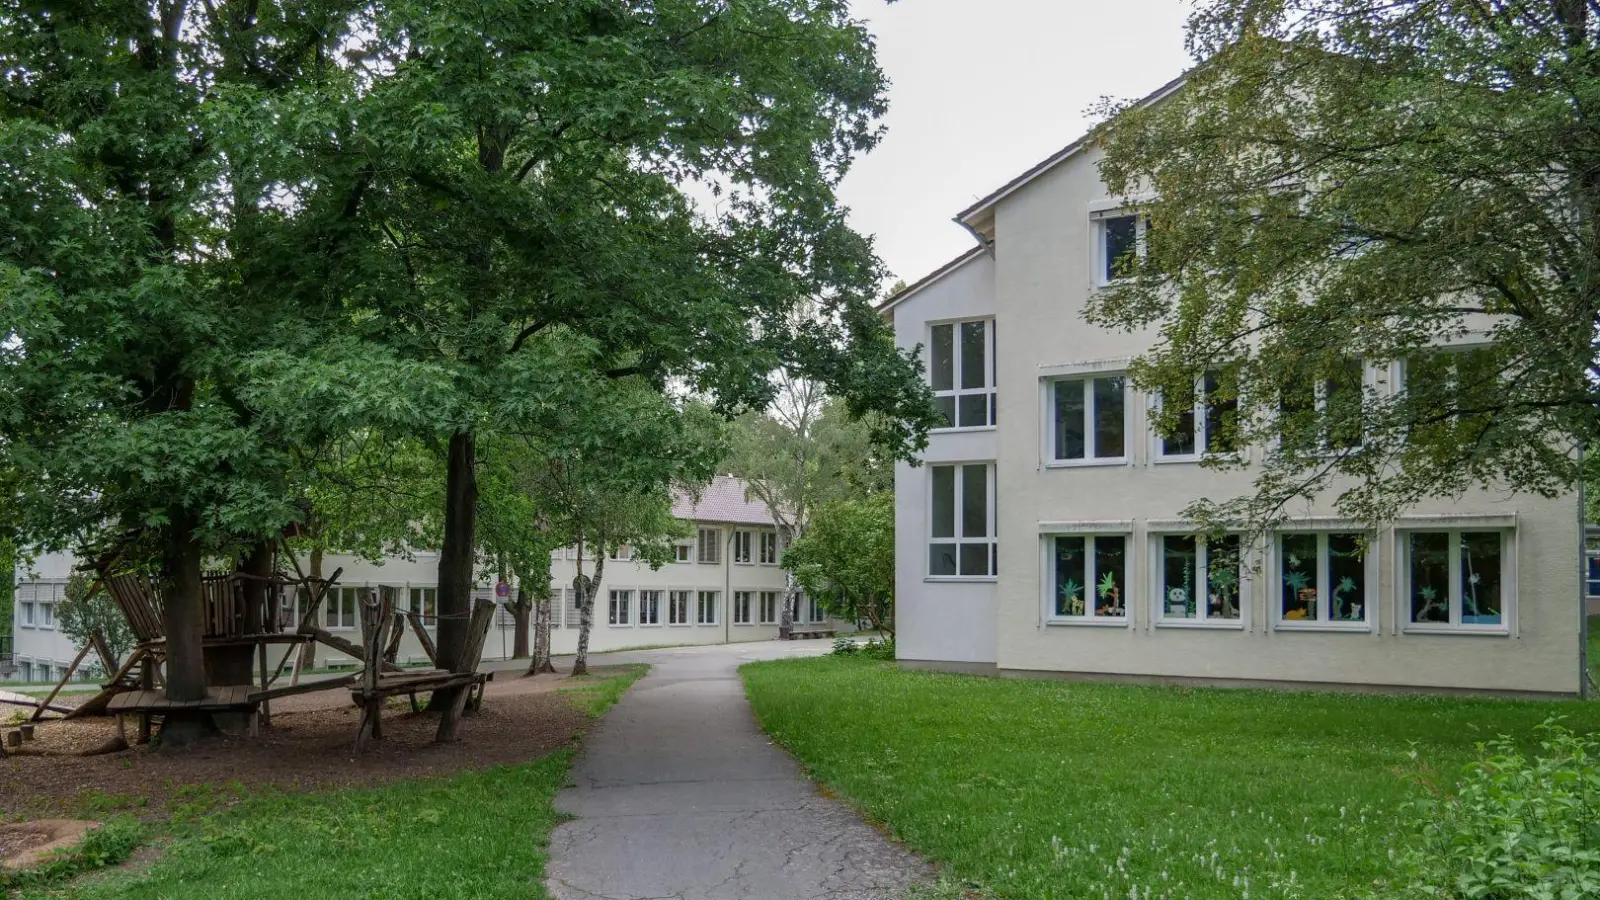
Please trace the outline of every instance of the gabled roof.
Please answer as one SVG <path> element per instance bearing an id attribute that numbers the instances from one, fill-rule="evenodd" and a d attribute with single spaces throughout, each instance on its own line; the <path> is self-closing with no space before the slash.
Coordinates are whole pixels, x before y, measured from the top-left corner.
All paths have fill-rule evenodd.
<path id="1" fill-rule="evenodd" d="M 975 218 L 991 209 L 998 202 L 1087 147 L 1093 133 L 1092 131 L 1080 137 L 960 212 L 955 218 L 956 222 L 972 231 Z M 1179 76 L 1138 101 L 1136 107 L 1148 106 L 1166 97 L 1182 85 L 1188 77 L 1186 73 Z"/>
<path id="2" fill-rule="evenodd" d="M 885 313 L 914 294 L 986 252 L 986 248 L 980 245 L 971 249 L 942 265 L 927 275 L 890 296 L 876 308 L 880 314 Z"/>
<path id="3" fill-rule="evenodd" d="M 677 492 L 674 498 L 673 516 L 680 519 L 707 522 L 773 526 L 772 514 L 762 502 L 746 500 L 747 485 L 744 480 L 730 475 L 715 476 L 702 491 L 698 502 L 686 492 Z"/>

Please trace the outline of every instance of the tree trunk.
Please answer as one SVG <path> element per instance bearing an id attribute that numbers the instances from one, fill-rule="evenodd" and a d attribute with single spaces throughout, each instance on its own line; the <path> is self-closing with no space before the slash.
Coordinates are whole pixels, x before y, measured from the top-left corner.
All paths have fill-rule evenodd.
<path id="1" fill-rule="evenodd" d="M 249 554 L 238 562 L 237 571 L 240 575 L 249 576 L 240 578 L 236 587 L 244 607 L 243 631 L 248 635 L 263 631 L 263 608 L 266 604 L 268 584 L 263 580 L 272 574 L 273 544 L 265 540 L 253 546 Z M 255 646 L 244 646 L 211 648 L 206 654 L 210 684 L 225 685 L 252 684 L 255 661 Z"/>
<path id="2" fill-rule="evenodd" d="M 534 646 L 533 658 L 529 670 L 529 674 L 556 673 L 551 656 L 552 624 L 552 599 L 547 590 L 535 603 Z"/>
<path id="3" fill-rule="evenodd" d="M 296 671 L 315 669 L 316 665 L 316 649 L 317 645 L 315 641 L 308 641 L 300 645 L 300 658 L 297 663 Z M 309 555 L 309 565 L 307 571 L 308 576 L 314 579 L 320 579 L 323 574 L 323 559 L 324 555 L 322 549 L 313 547 Z M 295 620 L 296 624 L 304 615 L 306 610 L 297 606 Z M 309 594 L 304 594 L 296 599 L 303 603 L 309 603 Z"/>
<path id="4" fill-rule="evenodd" d="M 575 659 L 571 675 L 586 675 L 589 638 L 592 626 L 595 598 L 601 584 L 605 559 L 605 548 L 603 537 L 596 545 L 596 556 L 595 575 L 592 580 L 582 574 L 582 556 L 583 546 L 580 539 L 576 568 L 579 574 L 574 578 L 574 589 L 578 597 L 580 616 L 580 629 Z"/>
<path id="5" fill-rule="evenodd" d="M 465 648 L 471 600 L 471 584 L 475 547 L 475 521 L 477 509 L 477 491 L 475 465 L 475 437 L 469 433 L 457 433 L 451 437 L 448 448 L 446 500 L 442 543 L 438 566 L 438 616 L 436 630 L 437 665 L 441 668 L 453 671 Z M 429 710 L 442 710 L 454 701 L 454 696 L 460 689 L 434 691 L 429 703 Z"/>
<path id="6" fill-rule="evenodd" d="M 183 507 L 173 507 L 169 512 L 169 522 L 165 531 L 163 557 L 166 592 L 163 615 L 166 633 L 165 694 L 170 701 L 204 700 L 207 685 L 203 649 L 204 620 L 201 581 L 202 548 L 195 534 L 196 516 Z M 217 731 L 209 715 L 169 715 L 164 717 L 161 738 L 162 747 L 179 747 L 213 735 Z"/>
<path id="7" fill-rule="evenodd" d="M 515 601 L 509 605 L 514 620 L 513 649 L 512 658 L 524 658 L 530 656 L 529 643 L 529 622 L 532 605 L 528 599 L 526 586 L 520 580 Z"/>
<path id="8" fill-rule="evenodd" d="M 797 597 L 797 582 L 792 572 L 785 571 L 785 585 L 779 627 L 779 640 L 789 640 L 792 634 L 794 621 L 794 608 Z"/>

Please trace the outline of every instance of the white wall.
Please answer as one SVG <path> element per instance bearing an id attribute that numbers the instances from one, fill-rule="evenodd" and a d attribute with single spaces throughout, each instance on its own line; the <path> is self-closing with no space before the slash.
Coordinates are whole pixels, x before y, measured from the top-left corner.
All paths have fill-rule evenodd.
<path id="1" fill-rule="evenodd" d="M 55 625 L 54 604 L 64 598 L 66 582 L 71 573 L 72 559 L 66 553 L 43 554 L 26 564 L 19 564 L 14 576 L 15 589 L 13 611 L 13 650 L 18 669 L 8 680 L 46 681 L 56 679 L 75 657 L 78 649 Z"/>

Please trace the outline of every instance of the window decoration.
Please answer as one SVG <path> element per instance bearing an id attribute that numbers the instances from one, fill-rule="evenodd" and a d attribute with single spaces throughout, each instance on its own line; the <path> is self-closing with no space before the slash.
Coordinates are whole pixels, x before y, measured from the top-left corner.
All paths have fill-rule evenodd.
<path id="1" fill-rule="evenodd" d="M 1407 562 L 1405 569 L 1406 592 L 1409 599 L 1409 619 L 1412 624 L 1436 627 L 1491 627 L 1499 630 L 1505 623 L 1504 558 L 1504 533 L 1496 531 L 1451 531 L 1413 531 L 1405 535 Z"/>
<path id="2" fill-rule="evenodd" d="M 1285 623 L 1316 624 L 1349 624 L 1365 622 L 1369 614 L 1365 536 L 1358 533 L 1283 533 L 1279 538 L 1280 618 Z"/>
<path id="3" fill-rule="evenodd" d="M 1064 535 L 1053 538 L 1053 578 L 1052 607 L 1053 617 L 1065 619 L 1122 619 L 1127 617 L 1126 590 L 1127 537 L 1121 535 Z"/>
<path id="4" fill-rule="evenodd" d="M 1206 622 L 1237 622 L 1242 618 L 1241 587 L 1243 575 L 1239 535 L 1225 535 L 1216 539 L 1197 538 L 1193 535 L 1163 535 L 1156 539 L 1159 574 L 1157 596 L 1159 601 L 1158 616 L 1163 620 Z"/>

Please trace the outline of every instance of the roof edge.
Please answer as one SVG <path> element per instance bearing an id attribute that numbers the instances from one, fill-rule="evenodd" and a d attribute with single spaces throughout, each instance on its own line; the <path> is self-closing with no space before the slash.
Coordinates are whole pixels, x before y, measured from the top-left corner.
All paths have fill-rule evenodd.
<path id="1" fill-rule="evenodd" d="M 988 246 L 980 244 L 943 264 L 925 276 L 892 295 L 875 308 L 882 315 L 905 300 L 986 252 Z"/>

